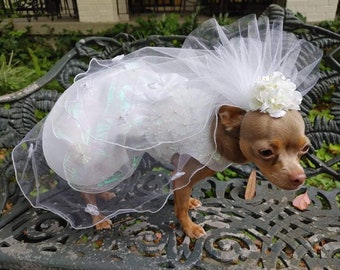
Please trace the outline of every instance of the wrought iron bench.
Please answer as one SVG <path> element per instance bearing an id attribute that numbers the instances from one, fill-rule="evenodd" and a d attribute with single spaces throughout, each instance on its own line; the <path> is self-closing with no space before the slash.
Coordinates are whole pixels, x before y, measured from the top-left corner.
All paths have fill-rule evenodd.
<path id="1" fill-rule="evenodd" d="M 195 221 L 205 227 L 208 236 L 194 241 L 184 236 L 174 216 L 171 200 L 161 211 L 155 214 L 132 214 L 119 216 L 113 220 L 113 230 L 95 231 L 94 229 L 74 230 L 61 218 L 49 212 L 32 208 L 22 195 L 14 179 L 12 161 L 7 157 L 1 162 L 0 189 L 0 205 L 2 212 L 0 219 L 0 269 L 197 269 L 340 269 L 340 189 L 326 191 L 306 185 L 296 192 L 281 191 L 260 177 L 255 198 L 247 201 L 244 199 L 245 179 L 237 178 L 227 181 L 220 181 L 215 178 L 209 178 L 195 188 L 194 195 L 202 200 L 204 206 L 191 213 Z M 184 36 L 152 36 L 143 40 L 136 40 L 130 35 L 122 34 L 114 38 L 92 37 L 80 40 L 46 75 L 21 91 L 0 98 L 0 148 L 10 149 L 29 131 L 38 120 L 40 114 L 48 112 L 60 95 L 56 90 L 48 90 L 48 83 L 55 78 L 63 88 L 67 88 L 76 74 L 86 70 L 88 61 L 91 57 L 110 58 L 148 45 L 171 46 L 183 42 Z M 313 146 L 306 158 L 311 165 L 305 169 L 309 177 L 326 173 L 336 181 L 340 181 L 340 172 L 333 167 L 340 162 L 340 155 L 326 162 L 317 158 L 314 150 L 322 147 L 322 142 L 340 144 L 340 74 L 340 65 L 337 59 L 340 35 L 318 27 L 305 24 L 288 11 L 272 4 L 265 12 L 271 19 L 284 16 L 286 29 L 313 42 L 327 51 L 324 61 L 334 69 L 323 71 L 321 80 L 303 101 L 302 112 L 306 120 L 307 132 Z M 334 88 L 331 98 L 334 119 L 328 122 L 322 118 L 317 118 L 314 125 L 310 125 L 307 115 L 313 104 L 320 104 L 324 94 L 329 92 L 330 87 Z M 307 189 L 312 202 L 307 210 L 301 211 L 294 208 L 291 203 L 294 197 Z M 249 175 L 251 168 L 244 166 L 232 166 L 233 170 L 245 178 Z M 140 166 L 140 170 L 161 164 L 147 156 Z M 159 171 L 144 177 L 167 177 Z"/>

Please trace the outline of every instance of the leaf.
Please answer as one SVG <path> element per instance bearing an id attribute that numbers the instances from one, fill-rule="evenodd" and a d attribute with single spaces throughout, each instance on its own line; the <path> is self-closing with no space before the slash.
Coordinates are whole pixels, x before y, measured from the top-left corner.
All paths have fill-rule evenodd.
<path id="1" fill-rule="evenodd" d="M 245 200 L 250 200 L 255 197 L 256 191 L 256 171 L 257 170 L 253 169 L 248 179 L 248 181 L 245 193 Z"/>
<path id="2" fill-rule="evenodd" d="M 340 144 L 330 144 L 329 147 L 329 151 L 334 155 L 339 155 L 340 153 Z"/>
<path id="3" fill-rule="evenodd" d="M 100 249 L 103 245 L 104 241 L 101 239 L 100 239 L 96 240 L 96 241 L 92 243 L 93 248 L 98 249 Z"/>
<path id="4" fill-rule="evenodd" d="M 218 172 L 216 174 L 217 179 L 222 181 L 223 179 L 224 181 L 224 175 L 222 173 Z"/>
<path id="5" fill-rule="evenodd" d="M 89 239 L 89 237 L 85 234 L 81 236 L 80 239 L 77 240 L 76 244 L 87 244 L 87 243 Z"/>
<path id="6" fill-rule="evenodd" d="M 299 195 L 294 199 L 292 203 L 294 207 L 302 211 L 303 210 L 307 209 L 307 208 L 311 202 L 311 201 L 308 196 L 307 192 L 304 193 Z"/>
<path id="7" fill-rule="evenodd" d="M 28 52 L 31 58 L 33 65 L 35 71 L 38 76 L 41 77 L 43 74 L 41 67 L 39 62 L 40 62 L 39 58 L 37 57 L 32 49 L 28 47 Z"/>
<path id="8" fill-rule="evenodd" d="M 9 201 L 7 201 L 3 210 L 2 209 L 2 213 L 3 215 L 8 213 L 13 207 L 13 203 Z"/>

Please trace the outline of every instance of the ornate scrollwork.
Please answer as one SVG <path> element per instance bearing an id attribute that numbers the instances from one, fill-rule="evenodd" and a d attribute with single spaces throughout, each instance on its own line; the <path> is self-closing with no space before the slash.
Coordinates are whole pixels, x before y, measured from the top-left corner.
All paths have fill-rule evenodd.
<path id="1" fill-rule="evenodd" d="M 193 219 L 207 230 L 207 237 L 192 241 L 184 235 L 174 220 L 171 201 L 160 211 L 154 214 L 143 214 L 123 215 L 113 220 L 113 230 L 104 232 L 92 229 L 78 230 L 71 229 L 63 219 L 46 211 L 30 209 L 2 228 L 0 240 L 0 249 L 7 266 L 20 265 L 16 255 L 18 251 L 24 253 L 20 255 L 24 262 L 30 260 L 39 262 L 39 266 L 61 265 L 66 258 L 68 265 L 85 266 L 88 262 L 87 270 L 96 263 L 96 268 L 114 266 L 118 268 L 133 262 L 138 263 L 139 269 L 156 269 L 174 267 L 179 268 L 198 267 L 202 269 L 213 269 L 240 266 L 236 269 L 244 269 L 248 266 L 267 269 L 303 267 L 310 269 L 316 269 L 324 267 L 335 270 L 339 262 L 340 242 L 340 227 L 338 217 L 340 212 L 336 199 L 340 194 L 340 190 L 328 192 L 306 186 L 297 191 L 288 192 L 279 190 L 267 182 L 261 182 L 254 199 L 247 201 L 243 199 L 245 180 L 237 179 L 225 182 L 211 178 L 196 187 L 193 194 L 202 201 L 203 207 L 191 212 Z M 313 204 L 305 211 L 296 210 L 291 203 L 296 194 L 307 190 Z M 27 252 L 20 250 L 19 246 L 24 246 Z"/>

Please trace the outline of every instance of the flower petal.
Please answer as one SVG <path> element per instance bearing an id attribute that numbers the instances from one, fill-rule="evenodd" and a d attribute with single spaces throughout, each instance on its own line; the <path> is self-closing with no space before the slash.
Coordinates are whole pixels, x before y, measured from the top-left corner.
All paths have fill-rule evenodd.
<path id="1" fill-rule="evenodd" d="M 252 97 L 249 103 L 250 109 L 254 111 L 259 110 L 265 113 L 269 113 L 272 117 L 277 118 L 284 116 L 286 111 L 291 109 L 298 110 L 302 100 L 301 92 L 296 91 L 296 85 L 288 79 L 280 72 L 275 72 L 268 76 L 264 76 L 259 79 L 254 83 L 252 91 Z"/>

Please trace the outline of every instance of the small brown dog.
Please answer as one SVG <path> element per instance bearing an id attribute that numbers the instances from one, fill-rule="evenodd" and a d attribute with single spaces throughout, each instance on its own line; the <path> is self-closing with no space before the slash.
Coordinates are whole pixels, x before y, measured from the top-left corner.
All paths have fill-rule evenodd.
<path id="1" fill-rule="evenodd" d="M 308 151 L 310 143 L 304 132 L 304 122 L 299 112 L 292 110 L 288 111 L 284 117 L 278 118 L 271 117 L 268 113 L 252 112 L 246 112 L 238 108 L 227 106 L 223 106 L 219 109 L 217 127 L 215 125 L 215 120 L 212 126 L 212 133 L 217 137 L 211 139 L 216 141 L 218 153 L 228 160 L 235 163 L 241 163 L 252 162 L 257 166 L 266 178 L 278 187 L 289 190 L 294 190 L 304 183 L 306 176 L 302 167 L 299 162 L 300 158 Z M 196 183 L 205 178 L 213 175 L 216 172 L 204 166 L 192 157 L 186 164 L 183 170 L 185 174 L 173 181 L 175 213 L 185 233 L 191 238 L 198 238 L 204 236 L 205 232 L 203 228 L 192 221 L 188 214 L 189 209 L 193 209 L 201 205 L 200 201 L 191 197 L 192 189 Z M 111 220 L 106 220 L 96 225 L 96 229 L 106 229 L 111 227 Z M 86 202 L 95 206 L 95 194 L 84 194 L 83 196 Z M 94 225 L 105 217 L 100 215 L 92 217 Z M 176 167 L 178 160 L 178 153 L 173 156 L 172 162 Z M 99 195 L 107 199 L 112 198 L 109 193 L 103 193 Z"/>
<path id="2" fill-rule="evenodd" d="M 288 111 L 284 117 L 280 118 L 273 118 L 268 113 L 252 112 L 246 112 L 240 109 L 228 106 L 222 106 L 219 111 L 216 136 L 217 148 L 220 154 L 230 161 L 237 163 L 251 162 L 255 164 L 269 181 L 281 188 L 289 190 L 294 190 L 304 183 L 306 176 L 302 167 L 299 162 L 301 156 L 307 153 L 310 144 L 309 140 L 304 133 L 304 122 L 299 112 L 295 111 Z M 214 174 L 215 172 L 206 167 L 196 172 L 187 186 L 174 191 L 175 203 L 175 213 L 185 233 L 192 238 L 198 238 L 205 235 L 204 229 L 200 226 L 192 222 L 188 214 L 188 210 L 200 206 L 200 202 L 190 197 L 193 186 L 202 179 Z M 187 173 L 180 178 L 175 180 L 174 185 L 179 187 L 188 181 L 187 177 L 191 175 L 190 172 L 194 173 L 202 165 L 192 158 L 187 164 L 184 169 Z"/>

